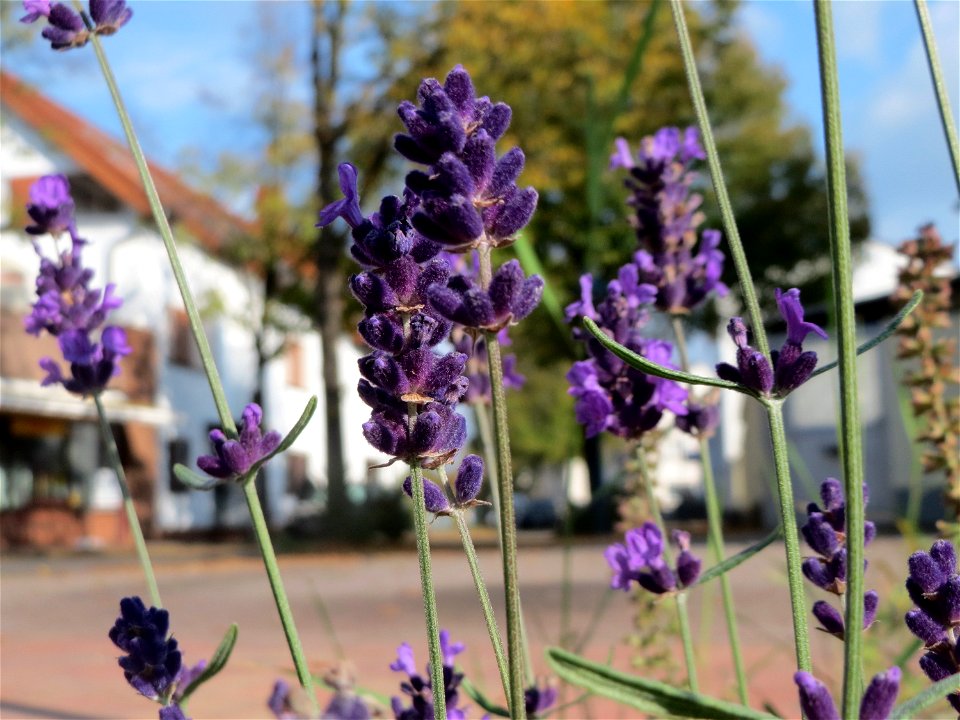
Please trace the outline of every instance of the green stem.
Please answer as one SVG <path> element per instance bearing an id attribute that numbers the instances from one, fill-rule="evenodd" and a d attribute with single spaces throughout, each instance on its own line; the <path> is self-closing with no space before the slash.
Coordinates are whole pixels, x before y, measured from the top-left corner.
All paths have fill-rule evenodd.
<path id="1" fill-rule="evenodd" d="M 93 393 L 93 397 L 97 410 L 101 435 L 107 450 L 109 461 L 114 469 L 123 499 L 123 505 L 134 542 L 138 559 L 143 570 L 152 605 L 158 608 L 163 607 L 151 561 L 133 500 L 126 479 L 118 449 L 103 406 L 101 398 L 99 393 Z"/>
<path id="2" fill-rule="evenodd" d="M 852 256 L 849 230 L 838 77 L 831 8 L 828 2 L 815 0 L 815 10 L 827 163 L 828 206 L 831 230 L 830 234 L 833 265 L 833 291 L 839 338 L 838 342 L 841 422 L 841 459 L 844 477 L 846 506 L 847 592 L 850 599 L 845 612 L 844 672 L 842 715 L 852 717 L 857 714 L 862 695 L 861 686 L 863 605 L 864 514 L 862 442 L 858 407 L 856 365 L 856 327 L 852 280 Z"/>
<path id="3" fill-rule="evenodd" d="M 164 244 L 175 279 L 185 307 L 192 333 L 197 344 L 203 368 L 207 377 L 223 430 L 229 437 L 236 437 L 237 431 L 222 385 L 212 352 L 203 328 L 202 320 L 188 285 L 178 254 L 173 235 L 142 150 L 121 96 L 119 89 L 98 37 L 92 34 L 91 41 L 127 140 L 156 224 Z"/>
<path id="4" fill-rule="evenodd" d="M 914 0 L 925 48 L 932 81 L 937 99 L 939 112 L 951 155 L 958 190 L 960 190 L 960 148 L 947 90 L 943 77 L 937 50 L 935 38 L 927 6 L 925 0 Z"/>
<path id="5" fill-rule="evenodd" d="M 312 678 L 297 631 L 292 612 L 282 579 L 277 560 L 270 538 L 268 526 L 259 501 L 253 477 L 241 480 L 244 494 L 270 586 L 300 683 L 307 692 L 315 710 L 317 703 Z"/>
<path id="6" fill-rule="evenodd" d="M 126 137 L 155 221 L 163 242 L 188 318 L 223 430 L 228 437 L 237 437 L 237 430 L 208 340 L 205 333 L 200 315 L 187 282 L 172 233 L 142 150 L 121 96 L 119 89 L 98 37 L 91 34 L 91 42 Z M 269 533 L 256 492 L 245 487 L 246 498 L 258 544 L 266 566 L 285 632 L 294 628 L 289 606 L 281 607 L 280 598 L 285 598 Z M 287 643 L 301 683 L 315 705 L 316 701 L 300 642 L 294 630 L 294 635 L 287 634 Z M 82 16 L 89 29 L 91 22 L 84 11 Z"/>
<path id="7" fill-rule="evenodd" d="M 482 576 L 475 548 L 462 512 L 457 510 L 454 516 L 482 608 L 490 639 L 495 656 L 505 696 L 509 697 L 510 682 L 506 658 L 503 651 L 500 633 L 489 596 Z"/>
<path id="8" fill-rule="evenodd" d="M 524 650 L 525 640 L 523 635 L 517 564 L 516 529 L 513 489 L 512 461 L 504 386 L 501 348 L 496 332 L 485 332 L 491 388 L 496 459 L 500 501 L 500 526 L 507 623 L 507 647 L 510 681 L 509 705 L 512 719 L 522 720 L 526 717 L 524 694 Z M 483 244 L 479 249 L 481 286 L 488 287 L 492 273 L 489 245 Z"/>
<path id="9" fill-rule="evenodd" d="M 439 639 L 439 627 L 435 592 L 432 575 L 430 548 L 426 516 L 422 470 L 418 463 L 410 463 L 411 484 L 414 513 L 414 523 L 427 634 L 432 688 L 445 688 L 442 654 Z M 434 720 L 446 720 L 445 695 L 442 690 L 433 694 Z"/>
<path id="10" fill-rule="evenodd" d="M 811 668 L 809 641 L 806 616 L 806 606 L 801 565 L 801 557 L 788 456 L 788 447 L 785 432 L 781 401 L 777 400 L 763 401 L 767 414 L 773 448 L 780 512 L 783 529 L 789 591 L 790 595 L 797 664 L 798 669 L 809 672 Z"/>
<path id="11" fill-rule="evenodd" d="M 717 201 L 720 209 L 727 240 L 738 277 L 742 296 L 750 318 L 754 340 L 759 350 L 766 356 L 770 356 L 769 348 L 760 307 L 724 179 L 697 70 L 695 57 L 680 0 L 671 0 L 670 5 L 679 41 L 686 76 Z"/>
<path id="12" fill-rule="evenodd" d="M 708 541 L 716 563 L 725 561 L 725 547 L 722 526 L 722 513 L 716 487 L 708 438 L 702 437 L 699 440 L 708 525 Z M 720 578 L 723 606 L 736 679 L 739 698 L 742 704 L 749 706 L 748 689 L 740 643 L 733 596 L 728 575 L 723 573 Z M 671 320 L 683 371 L 690 372 L 690 365 L 683 323 L 679 317 L 673 316 Z"/>
<path id="13" fill-rule="evenodd" d="M 692 638 L 686 602 L 686 593 L 676 593 L 672 596 L 675 602 L 690 691 L 698 693 L 698 686 Z M 663 554 L 667 564 L 673 566 L 673 559 L 665 526 L 654 489 L 652 477 L 647 464 L 642 445 L 638 444 L 636 455 L 637 461 L 643 481 L 651 514 L 663 538 Z"/>

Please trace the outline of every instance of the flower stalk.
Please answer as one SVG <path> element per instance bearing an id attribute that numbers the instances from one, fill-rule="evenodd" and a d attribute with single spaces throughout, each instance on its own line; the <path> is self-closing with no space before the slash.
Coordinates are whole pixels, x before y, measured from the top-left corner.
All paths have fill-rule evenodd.
<path id="1" fill-rule="evenodd" d="M 708 542 L 716 563 L 725 561 L 725 550 L 722 526 L 722 513 L 716 487 L 708 438 L 701 436 L 699 440 L 708 526 Z M 728 575 L 723 573 L 720 577 L 722 600 L 740 702 L 745 705 L 749 704 L 748 690 L 737 625 L 733 596 Z M 683 323 L 680 317 L 675 315 L 670 318 L 683 371 L 690 372 L 690 366 Z"/>
<path id="2" fill-rule="evenodd" d="M 139 562 L 143 570 L 152 605 L 158 608 L 162 608 L 160 595 L 152 564 L 135 507 L 125 475 L 116 442 L 104 409 L 100 393 L 94 393 L 93 397 L 97 411 L 101 435 L 107 450 L 109 461 L 115 472 L 122 496 L 124 509 L 133 538 Z"/>
<path id="3" fill-rule="evenodd" d="M 686 601 L 686 593 L 677 593 L 673 595 L 676 606 L 677 615 L 688 678 L 688 684 L 691 692 L 698 693 L 698 685 L 692 637 Z M 645 457 L 643 445 L 638 442 L 636 454 L 637 462 L 642 478 L 647 497 L 648 504 L 653 520 L 663 537 L 668 537 L 654 488 L 653 480 Z M 663 545 L 663 555 L 668 565 L 674 566 L 670 545 L 666 541 Z"/>
<path id="4" fill-rule="evenodd" d="M 510 684 L 509 703 L 512 718 L 519 720 L 525 719 L 523 638 L 517 564 L 516 529 L 512 464 L 506 402 L 503 383 L 503 372 L 501 348 L 496 332 L 486 332 L 484 336 L 487 347 L 491 388 L 498 489 L 500 505 L 500 529 L 507 623 L 507 648 Z M 480 264 L 480 283 L 482 288 L 488 288 L 492 274 L 489 245 L 481 245 L 478 249 Z"/>
<path id="5" fill-rule="evenodd" d="M 936 46 L 935 38 L 927 5 L 925 0 L 914 0 L 915 8 L 920 26 L 932 81 L 937 100 L 939 112 L 949 148 L 958 190 L 960 190 L 960 144 L 958 140 L 956 128 Z"/>
<path id="6" fill-rule="evenodd" d="M 216 364 L 202 324 L 202 320 L 186 279 L 170 226 L 115 78 L 98 37 L 92 34 L 90 40 L 128 143 L 155 221 L 163 242 L 188 317 L 190 328 L 196 343 L 222 427 L 228 437 L 237 438 L 237 427 L 230 410 Z M 250 482 L 244 484 L 244 491 L 258 545 L 262 555 L 294 665 L 301 683 L 312 703 L 316 703 L 312 680 L 285 593 L 268 529 L 258 497 Z M 83 13 L 84 20 L 89 25 L 89 18 Z"/>
<path id="7" fill-rule="evenodd" d="M 857 392 L 855 311 L 852 282 L 852 262 L 849 229 L 838 76 L 831 8 L 827 2 L 815 0 L 815 12 L 827 163 L 828 206 L 830 222 L 830 246 L 833 270 L 833 293 L 838 330 L 841 431 L 841 458 L 846 499 L 846 544 L 848 555 L 847 593 L 849 597 L 858 599 L 863 595 L 864 509 L 862 488 L 864 475 Z M 845 614 L 844 673 L 842 715 L 850 717 L 857 713 L 861 695 L 861 674 L 863 605 L 857 600 L 847 603 Z"/>

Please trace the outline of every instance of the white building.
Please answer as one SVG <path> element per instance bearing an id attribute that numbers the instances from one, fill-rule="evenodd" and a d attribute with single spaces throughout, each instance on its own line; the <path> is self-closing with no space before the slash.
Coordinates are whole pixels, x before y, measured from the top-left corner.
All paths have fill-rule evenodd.
<path id="1" fill-rule="evenodd" d="M 58 354 L 53 338 L 34 338 L 23 331 L 23 316 L 29 312 L 39 260 L 23 229 L 28 188 L 37 177 L 58 172 L 68 175 L 76 202 L 79 232 L 91 242 L 84 249 L 84 263 L 96 271 L 94 286 L 115 283 L 124 304 L 111 320 L 127 329 L 134 350 L 104 396 L 141 517 L 154 535 L 243 527 L 249 522 L 239 488 L 225 485 L 211 492 L 192 491 L 179 483 L 170 472 L 174 461 L 193 466 L 196 456 L 210 451 L 207 435 L 219 422 L 167 258 L 126 145 L 106 135 L 5 72 L 0 75 L 0 101 L 3 111 L 0 140 L 0 261 L 2 265 L 0 327 L 0 489 L 4 541 L 37 544 L 70 544 L 81 538 L 108 545 L 126 540 L 115 483 L 98 448 L 93 405 L 58 388 L 40 387 L 39 357 Z M 185 185 L 171 173 L 155 167 L 154 177 L 177 236 L 187 278 L 199 305 L 223 310 L 207 315 L 206 328 L 231 408 L 237 416 L 255 392 L 257 364 L 253 335 L 245 317 L 257 317 L 262 288 L 258 278 L 217 258 L 217 251 L 230 237 L 251 232 L 249 224 Z M 312 329 L 290 334 L 285 354 L 270 362 L 265 370 L 264 411 L 269 427 L 285 432 L 294 424 L 312 394 L 321 402 L 311 424 L 289 452 L 266 467 L 266 502 L 273 525 L 282 525 L 293 516 L 301 499 L 311 495 L 304 483 L 324 487 L 326 462 L 320 340 Z M 393 482 L 397 470 L 369 471 L 368 467 L 386 460 L 366 443 L 359 430 L 370 411 L 356 396 L 358 347 L 346 336 L 341 341 L 342 416 L 347 480 L 358 491 L 365 482 Z"/>

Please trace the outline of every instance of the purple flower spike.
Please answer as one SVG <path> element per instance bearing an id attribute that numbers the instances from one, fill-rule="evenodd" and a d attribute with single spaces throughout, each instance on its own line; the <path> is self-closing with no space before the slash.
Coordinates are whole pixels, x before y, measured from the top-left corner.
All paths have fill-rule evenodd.
<path id="1" fill-rule="evenodd" d="M 664 545 L 663 536 L 655 523 L 647 522 L 643 526 L 627 531 L 624 544 L 615 543 L 607 548 L 604 555 L 613 572 L 611 587 L 617 589 L 630 590 L 632 580 L 648 591 L 659 594 L 675 591 L 678 586 L 687 587 L 695 583 L 700 573 L 701 561 L 689 551 L 690 533 L 675 530 L 671 533 L 672 541 L 681 551 L 677 561 L 676 573 L 668 567 L 663 556 Z"/>
<path id="2" fill-rule="evenodd" d="M 793 677 L 798 687 L 800 698 L 800 703 L 803 714 L 808 720 L 840 720 L 840 716 L 829 690 L 819 681 L 810 674 L 804 671 L 798 671 Z"/>
<path id="3" fill-rule="evenodd" d="M 479 456 L 471 454 L 466 456 L 461 463 L 454 484 L 457 504 L 463 505 L 475 500 L 481 489 L 483 476 L 483 461 Z"/>
<path id="4" fill-rule="evenodd" d="M 448 512 L 450 508 L 449 502 L 442 488 L 428 479 L 423 477 L 424 499 L 424 506 L 427 511 L 435 514 L 444 514 Z M 412 480 L 409 475 L 403 482 L 402 486 L 403 492 L 412 498 Z"/>
<path id="5" fill-rule="evenodd" d="M 127 681 L 139 692 L 150 699 L 157 700 L 174 681 L 180 671 L 182 659 L 175 640 L 166 638 L 170 621 L 167 611 L 152 607 L 147 608 L 139 597 L 122 598 L 120 605 L 121 613 L 108 636 L 126 655 L 118 660 Z"/>
<path id="6" fill-rule="evenodd" d="M 246 406 L 243 412 L 238 440 L 229 440 L 220 429 L 211 430 L 209 437 L 214 447 L 215 455 L 203 455 L 197 458 L 197 466 L 208 474 L 218 479 L 235 480 L 247 475 L 254 466 L 262 462 L 276 450 L 282 439 L 278 432 L 272 430 L 263 436 L 260 426 L 262 422 L 262 411 L 258 404 L 252 403 Z"/>
<path id="7" fill-rule="evenodd" d="M 391 698 L 391 705 L 395 718 L 402 720 L 429 720 L 433 718 L 433 689 L 429 671 L 423 676 L 417 673 L 412 648 L 404 642 L 398 649 L 398 660 L 389 666 L 392 670 L 406 674 L 409 678 L 401 683 L 401 690 L 410 702 L 410 707 L 405 707 L 403 698 L 396 696 Z M 459 686 L 463 679 L 464 675 L 455 671 L 454 664 L 456 655 L 462 652 L 466 647 L 461 643 L 451 643 L 447 630 L 440 630 L 441 651 L 443 658 L 444 691 L 448 718 L 452 720 L 466 720 L 465 708 L 459 707 Z"/>
<path id="8" fill-rule="evenodd" d="M 718 364 L 716 369 L 719 377 L 738 383 L 758 394 L 765 396 L 784 397 L 801 385 L 812 375 L 817 363 L 817 354 L 812 351 L 803 351 L 802 342 L 810 332 L 826 339 L 827 335 L 818 325 L 803 321 L 803 309 L 800 303 L 799 290 L 794 288 L 784 292 L 776 291 L 778 306 L 787 326 L 787 339 L 778 352 L 772 352 L 772 362 L 748 344 L 747 330 L 742 318 L 733 318 L 728 325 L 728 332 L 738 347 L 736 367 L 727 363 Z"/>
<path id="9" fill-rule="evenodd" d="M 901 675 L 901 669 L 895 666 L 873 677 L 864 694 L 860 708 L 860 720 L 887 720 L 894 706 L 899 690 Z"/>

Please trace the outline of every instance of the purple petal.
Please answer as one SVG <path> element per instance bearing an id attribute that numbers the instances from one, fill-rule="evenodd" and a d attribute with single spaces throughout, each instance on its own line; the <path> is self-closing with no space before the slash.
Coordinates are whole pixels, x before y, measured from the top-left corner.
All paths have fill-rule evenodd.
<path id="1" fill-rule="evenodd" d="M 817 325 L 803 320 L 804 312 L 800 299 L 800 291 L 796 287 L 784 292 L 777 288 L 775 294 L 778 307 L 787 325 L 787 331 L 788 341 L 801 346 L 807 334 L 812 332 L 824 339 L 828 337 L 827 333 Z"/>
<path id="2" fill-rule="evenodd" d="M 483 461 L 479 456 L 471 454 L 466 456 L 460 464 L 455 482 L 455 490 L 458 503 L 463 504 L 476 498 L 482 486 L 483 472 Z"/>
<path id="3" fill-rule="evenodd" d="M 816 602 L 813 606 L 812 611 L 824 630 L 828 633 L 842 640 L 844 637 L 844 621 L 843 617 L 839 611 L 827 602 L 821 600 Z"/>
<path id="4" fill-rule="evenodd" d="M 793 676 L 799 691 L 801 709 L 807 720 L 840 720 L 840 716 L 832 698 L 827 688 L 809 673 L 803 671 L 799 671 Z"/>
<path id="5" fill-rule="evenodd" d="M 895 666 L 873 677 L 864 694 L 860 708 L 860 720 L 886 720 L 894 706 L 899 690 L 901 675 L 901 669 Z"/>

